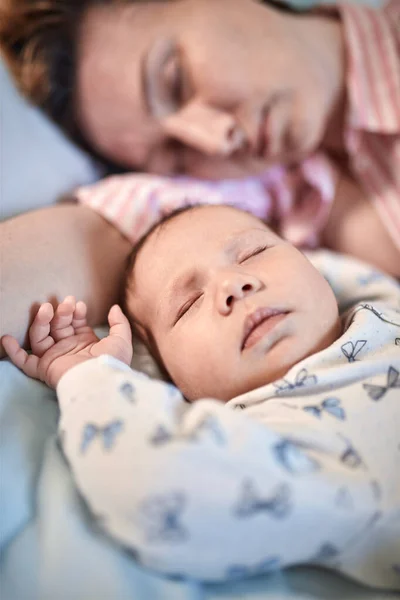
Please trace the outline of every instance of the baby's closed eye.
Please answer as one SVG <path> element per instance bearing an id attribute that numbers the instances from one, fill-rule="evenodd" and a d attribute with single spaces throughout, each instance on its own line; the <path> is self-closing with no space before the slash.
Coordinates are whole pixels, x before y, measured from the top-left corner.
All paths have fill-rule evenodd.
<path id="1" fill-rule="evenodd" d="M 264 246 L 259 246 L 254 249 L 250 251 L 246 251 L 245 255 L 240 256 L 238 261 L 240 265 L 244 263 L 250 259 L 262 253 L 270 247 L 266 245 L 262 245 Z"/>
<path id="2" fill-rule="evenodd" d="M 184 315 L 188 313 L 193 306 L 202 298 L 203 294 L 203 292 L 198 292 L 184 303 L 179 309 L 175 323 L 177 323 Z"/>

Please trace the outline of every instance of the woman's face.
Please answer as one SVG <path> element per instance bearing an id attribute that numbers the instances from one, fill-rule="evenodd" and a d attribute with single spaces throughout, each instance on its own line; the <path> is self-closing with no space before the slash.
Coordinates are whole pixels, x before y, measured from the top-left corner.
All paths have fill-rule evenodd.
<path id="1" fill-rule="evenodd" d="M 316 16 L 300 16 L 283 13 L 252 0 L 171 0 L 119 3 L 93 7 L 87 14 L 81 30 L 76 101 L 78 121 L 91 145 L 109 159 L 129 168 L 162 174 L 184 173 L 204 178 L 239 177 L 260 173 L 273 163 L 297 161 L 314 150 L 321 142 L 330 118 L 342 94 L 342 63 L 340 27 L 338 21 Z"/>

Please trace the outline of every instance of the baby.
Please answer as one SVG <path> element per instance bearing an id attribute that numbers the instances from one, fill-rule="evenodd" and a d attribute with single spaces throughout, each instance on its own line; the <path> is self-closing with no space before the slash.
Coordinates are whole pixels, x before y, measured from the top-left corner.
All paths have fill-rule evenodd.
<path id="1" fill-rule="evenodd" d="M 400 490 L 399 467 L 400 415 L 400 289 L 396 282 L 357 262 L 320 255 L 329 265 L 330 284 L 309 259 L 252 215 L 227 206 L 196 206 L 173 214 L 153 228 L 134 250 L 127 269 L 123 305 L 131 323 L 175 386 L 131 370 L 132 348 L 130 323 L 117 305 L 109 311 L 110 334 L 100 341 L 86 323 L 86 306 L 69 296 L 54 312 L 51 304 L 42 304 L 30 329 L 32 353 L 29 357 L 9 335 L 2 342 L 12 361 L 23 371 L 57 389 L 60 406 L 60 440 L 80 490 L 100 527 L 133 552 L 139 562 L 164 573 L 214 580 L 254 574 L 303 563 L 332 567 L 370 585 L 400 590 Z"/>

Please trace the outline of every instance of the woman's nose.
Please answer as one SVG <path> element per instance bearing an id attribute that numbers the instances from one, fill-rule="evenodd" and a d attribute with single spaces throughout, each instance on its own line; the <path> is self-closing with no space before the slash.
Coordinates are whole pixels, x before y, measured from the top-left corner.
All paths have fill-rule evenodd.
<path id="1" fill-rule="evenodd" d="M 244 299 L 260 290 L 262 286 L 262 282 L 257 277 L 247 274 L 238 273 L 234 271 L 230 273 L 226 272 L 222 274 L 218 285 L 217 298 L 217 307 L 220 313 L 224 315 L 228 315 L 231 312 L 236 301 Z"/>
<path id="2" fill-rule="evenodd" d="M 208 155 L 228 156 L 245 146 L 246 141 L 244 133 L 236 122 L 233 116 L 210 106 L 198 99 L 194 99 L 182 108 L 174 113 L 163 118 L 162 122 L 164 131 L 167 135 L 179 141 L 185 145 Z"/>

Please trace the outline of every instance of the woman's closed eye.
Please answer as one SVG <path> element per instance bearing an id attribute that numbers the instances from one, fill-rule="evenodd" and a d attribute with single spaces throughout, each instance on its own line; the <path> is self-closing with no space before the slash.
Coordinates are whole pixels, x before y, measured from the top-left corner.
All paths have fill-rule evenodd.
<path id="1" fill-rule="evenodd" d="M 238 261 L 240 265 L 241 264 L 242 264 L 253 257 L 254 257 L 262 253 L 269 248 L 271 247 L 267 245 L 263 245 L 255 248 L 250 251 L 246 252 L 243 256 L 240 256 Z"/>
<path id="2" fill-rule="evenodd" d="M 181 107 L 185 93 L 186 79 L 184 75 L 182 61 L 179 49 L 173 40 L 165 39 L 161 39 L 154 44 L 146 57 L 144 67 L 144 89 L 149 110 L 156 118 L 161 118 L 176 111 Z"/>
<path id="3" fill-rule="evenodd" d="M 163 72 L 166 89 L 166 95 L 171 107 L 175 109 L 179 108 L 182 102 L 183 90 L 183 76 L 181 62 L 178 50 L 175 49 L 175 51 L 171 53 L 167 61 L 164 66 Z"/>
<path id="4" fill-rule="evenodd" d="M 189 312 L 192 307 L 198 302 L 203 295 L 202 293 L 199 293 L 188 300 L 182 305 L 178 312 L 176 319 L 174 323 L 175 324 L 185 315 Z"/>

